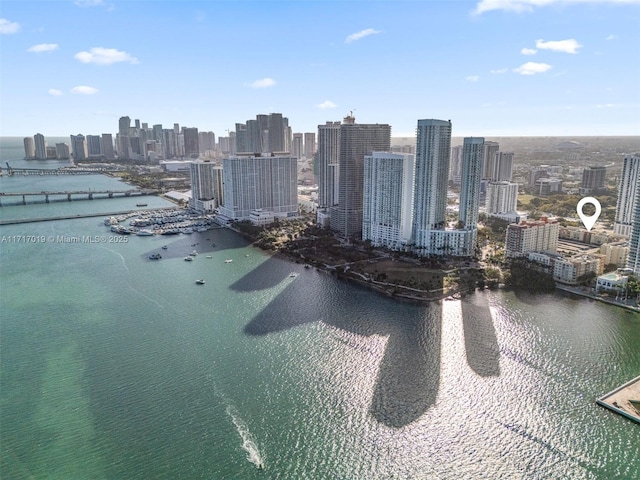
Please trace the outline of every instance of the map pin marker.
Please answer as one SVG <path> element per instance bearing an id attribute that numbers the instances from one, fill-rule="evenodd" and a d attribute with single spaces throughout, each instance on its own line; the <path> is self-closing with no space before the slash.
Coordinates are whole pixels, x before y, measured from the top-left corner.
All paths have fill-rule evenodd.
<path id="1" fill-rule="evenodd" d="M 577 212 L 587 231 L 591 230 L 598 219 L 601 213 L 601 204 L 596 198 L 592 197 L 585 197 L 580 200 L 577 205 Z M 588 203 L 595 205 L 595 211 L 594 215 L 590 216 L 585 215 L 582 210 L 583 206 Z"/>

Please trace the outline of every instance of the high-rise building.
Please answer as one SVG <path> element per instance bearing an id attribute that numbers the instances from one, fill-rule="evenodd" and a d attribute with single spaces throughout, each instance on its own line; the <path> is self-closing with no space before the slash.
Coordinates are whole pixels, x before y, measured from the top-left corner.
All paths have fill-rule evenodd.
<path id="1" fill-rule="evenodd" d="M 36 153 L 35 151 L 35 147 L 34 138 L 32 137 L 25 137 L 23 140 L 25 155 L 25 159 L 31 159 L 35 158 Z"/>
<path id="2" fill-rule="evenodd" d="M 606 166 L 592 166 L 584 169 L 583 171 L 582 182 L 580 190 L 580 194 L 588 194 L 594 191 L 605 188 L 606 182 Z"/>
<path id="3" fill-rule="evenodd" d="M 43 135 L 39 133 L 34 135 L 35 155 L 36 159 L 44 160 L 47 158 L 46 153 L 46 143 L 45 139 Z"/>
<path id="4" fill-rule="evenodd" d="M 283 117 L 281 113 L 273 113 L 268 116 L 268 141 L 269 147 L 268 152 L 285 152 L 285 140 L 286 128 Z"/>
<path id="5" fill-rule="evenodd" d="M 497 214 L 503 214 L 516 212 L 518 191 L 519 186 L 518 184 L 505 181 L 499 182 L 489 182 L 487 189 L 486 202 L 486 213 L 490 215 Z"/>
<path id="6" fill-rule="evenodd" d="M 634 212 L 632 220 L 631 231 L 629 246 L 629 255 L 627 265 L 627 267 L 633 270 L 636 276 L 640 276 L 640 187 L 636 189 Z"/>
<path id="7" fill-rule="evenodd" d="M 101 147 L 103 155 L 106 160 L 111 160 L 115 159 L 114 147 L 113 142 L 112 134 L 108 133 L 103 133 L 101 137 Z"/>
<path id="8" fill-rule="evenodd" d="M 404 154 L 380 152 L 375 152 L 364 157 L 363 221 L 362 226 L 362 239 L 371 241 L 373 246 L 382 246 L 397 250 L 406 248 L 411 239 L 411 233 L 413 209 L 413 189 L 415 166 L 415 157 L 411 154 Z"/>
<path id="9" fill-rule="evenodd" d="M 183 127 L 182 132 L 184 139 L 184 156 L 189 157 L 197 158 L 199 155 L 199 146 L 198 129 L 194 127 Z"/>
<path id="10" fill-rule="evenodd" d="M 70 150 L 68 145 L 64 143 L 56 143 L 55 146 L 56 155 L 56 159 L 69 159 L 70 157 Z"/>
<path id="11" fill-rule="evenodd" d="M 331 208 L 330 219 L 330 227 L 344 238 L 361 238 L 362 230 L 363 186 L 364 176 L 364 156 L 376 151 L 390 151 L 391 127 L 387 124 L 356 124 L 354 117 L 346 117 L 340 128 L 339 172 L 338 199 L 338 205 Z"/>
<path id="12" fill-rule="evenodd" d="M 491 180 L 494 173 L 495 167 L 496 154 L 498 154 L 499 150 L 499 145 L 497 142 L 489 141 L 485 141 L 483 144 L 483 159 L 482 174 L 481 178 Z"/>
<path id="13" fill-rule="evenodd" d="M 201 212 L 210 212 L 217 208 L 219 204 L 216 200 L 222 198 L 221 185 L 221 174 L 219 166 L 207 160 L 203 161 L 196 160 L 190 164 L 191 185 L 192 195 L 190 203 L 191 208 Z"/>
<path id="14" fill-rule="evenodd" d="M 463 145 L 463 154 L 460 197 L 459 218 L 459 229 L 476 232 L 479 213 L 480 182 L 482 177 L 483 161 L 485 153 L 493 147 L 487 148 L 483 138 L 479 137 L 470 137 L 464 138 Z"/>
<path id="15" fill-rule="evenodd" d="M 119 118 L 119 128 L 118 132 L 120 136 L 129 136 L 130 134 L 130 128 L 131 122 L 130 117 L 126 116 L 124 116 Z"/>
<path id="16" fill-rule="evenodd" d="M 462 158 L 463 146 L 459 145 L 451 148 L 449 179 L 454 185 L 459 185 L 461 180 L 462 168 Z"/>
<path id="17" fill-rule="evenodd" d="M 80 134 L 76 135 L 70 135 L 71 145 L 71 149 L 73 157 L 75 162 L 88 159 L 88 152 L 86 140 L 84 136 Z"/>
<path id="18" fill-rule="evenodd" d="M 87 135 L 86 137 L 88 157 L 91 158 L 97 158 L 102 156 L 102 151 L 101 140 L 100 136 L 96 135 Z"/>
<path id="19" fill-rule="evenodd" d="M 292 154 L 296 159 L 300 159 L 302 157 L 303 149 L 303 134 L 301 133 L 294 133 L 293 136 Z"/>
<path id="20" fill-rule="evenodd" d="M 230 219 L 248 219 L 253 211 L 261 210 L 271 212 L 274 216 L 282 218 L 291 217 L 297 215 L 298 204 L 297 199 L 297 160 L 291 156 L 269 156 L 239 155 L 224 159 L 223 164 L 224 186 L 224 203 L 219 210 L 220 214 Z"/>
<path id="21" fill-rule="evenodd" d="M 207 132 L 199 132 L 198 136 L 199 138 L 199 146 L 201 154 L 205 154 L 209 151 L 215 150 L 215 134 L 211 130 Z"/>
<path id="22" fill-rule="evenodd" d="M 418 120 L 417 133 L 415 184 L 414 191 L 414 213 L 412 234 L 414 247 L 419 254 L 424 253 L 428 255 L 431 251 L 431 231 L 438 230 L 444 230 L 446 225 L 447 185 L 451 147 L 451 137 L 452 127 L 450 121 L 430 119 Z"/>
<path id="23" fill-rule="evenodd" d="M 511 182 L 513 174 L 513 159 L 514 155 L 513 153 L 497 152 L 494 159 L 493 168 L 489 178 L 492 182 Z"/>
<path id="24" fill-rule="evenodd" d="M 341 122 L 326 122 L 326 125 L 318 125 L 318 149 L 316 163 L 316 167 L 318 178 L 318 198 L 319 212 L 338 204 L 338 197 L 337 186 L 338 186 L 340 142 L 340 128 Z"/>
<path id="25" fill-rule="evenodd" d="M 252 151 L 248 149 L 247 127 L 245 124 L 240 123 L 236 123 L 235 126 L 235 152 L 240 153 L 247 153 Z"/>
<path id="26" fill-rule="evenodd" d="M 638 190 L 640 192 L 640 152 L 639 154 L 626 156 L 624 160 L 620 181 L 614 227 L 614 233 L 628 237 L 631 233 L 632 223 Z"/>
<path id="27" fill-rule="evenodd" d="M 311 132 L 304 133 L 304 156 L 308 159 L 312 159 L 316 151 L 315 140 L 315 133 Z"/>
<path id="28" fill-rule="evenodd" d="M 559 223 L 554 220 L 550 220 L 544 217 L 539 221 L 525 221 L 518 224 L 511 224 L 507 227 L 506 238 L 505 256 L 508 258 L 513 257 L 520 257 L 530 252 L 556 252 L 558 243 L 559 231 Z"/>

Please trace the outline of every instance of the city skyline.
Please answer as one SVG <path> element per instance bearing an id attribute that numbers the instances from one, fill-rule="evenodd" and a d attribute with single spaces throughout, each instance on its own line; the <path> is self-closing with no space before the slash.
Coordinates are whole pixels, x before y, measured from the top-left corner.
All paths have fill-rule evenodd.
<path id="1" fill-rule="evenodd" d="M 170 125 L 176 122 L 221 136 L 257 112 L 287 112 L 293 132 L 314 132 L 327 121 L 337 121 L 352 111 L 361 123 L 390 123 L 396 137 L 415 135 L 415 118 L 456 118 L 456 136 L 538 136 L 636 135 L 640 129 L 636 50 L 640 37 L 635 27 L 640 16 L 639 0 L 564 1 L 494 0 L 447 2 L 315 2 L 240 2 L 166 2 L 162 3 L 79 0 L 72 2 L 5 2 L 0 20 L 2 79 L 0 136 L 27 136 L 38 132 L 54 137 L 77 133 L 80 124 L 84 134 L 113 133 L 122 113 L 152 124 Z M 383 76 L 378 69 L 381 64 L 391 67 Z"/>

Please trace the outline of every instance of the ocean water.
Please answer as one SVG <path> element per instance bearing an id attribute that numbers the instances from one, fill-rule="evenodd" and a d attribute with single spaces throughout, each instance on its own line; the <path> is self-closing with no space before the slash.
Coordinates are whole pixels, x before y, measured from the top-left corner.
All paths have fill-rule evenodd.
<path id="1" fill-rule="evenodd" d="M 256 249 L 227 229 L 190 235 L 145 237 L 111 235 L 99 217 L 0 226 L 0 476 L 4 479 L 278 479 L 355 479 L 562 478 L 581 479 L 640 478 L 640 426 L 595 405 L 596 398 L 640 374 L 640 314 L 566 294 L 535 295 L 502 291 L 477 293 L 462 300 L 436 302 L 423 306 L 400 303 Z M 0 218 L 31 218 L 128 209 L 136 199 L 113 199 L 1 207 Z M 53 178 L 64 191 L 79 181 L 94 185 L 118 181 L 101 176 Z M 0 191 L 25 191 L 32 185 L 29 177 L 2 177 Z M 44 241 L 15 242 L 22 237 L 44 237 Z M 183 260 L 194 249 L 200 253 L 192 263 Z M 155 251 L 164 256 L 159 262 L 147 259 Z M 97 242 L 82 241 L 83 236 L 105 237 Z"/>

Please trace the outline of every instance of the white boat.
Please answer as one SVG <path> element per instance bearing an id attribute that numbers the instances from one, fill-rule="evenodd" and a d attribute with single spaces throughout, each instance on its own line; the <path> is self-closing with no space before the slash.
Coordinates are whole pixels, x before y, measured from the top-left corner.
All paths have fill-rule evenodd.
<path id="1" fill-rule="evenodd" d="M 154 235 L 153 231 L 152 231 L 148 229 L 141 229 L 136 232 L 136 235 L 141 236 L 150 236 Z"/>
<path id="2" fill-rule="evenodd" d="M 193 261 L 193 257 L 192 256 L 188 256 L 184 258 L 184 261 Z"/>
<path id="3" fill-rule="evenodd" d="M 289 277 L 297 277 L 298 275 L 298 273 L 297 272 L 293 272 L 291 273 L 290 273 Z"/>
<path id="4" fill-rule="evenodd" d="M 193 257 L 193 256 L 197 256 L 198 254 L 196 250 L 193 250 L 189 255 Z"/>
<path id="5" fill-rule="evenodd" d="M 227 259 L 226 258 L 225 263 L 230 263 L 234 261 L 231 259 Z"/>
<path id="6" fill-rule="evenodd" d="M 201 285 L 205 284 L 205 280 L 203 279 L 199 279 L 198 281 L 197 279 L 195 283 Z"/>
<path id="7" fill-rule="evenodd" d="M 209 259 L 214 258 L 210 255 L 207 255 L 206 258 Z"/>

